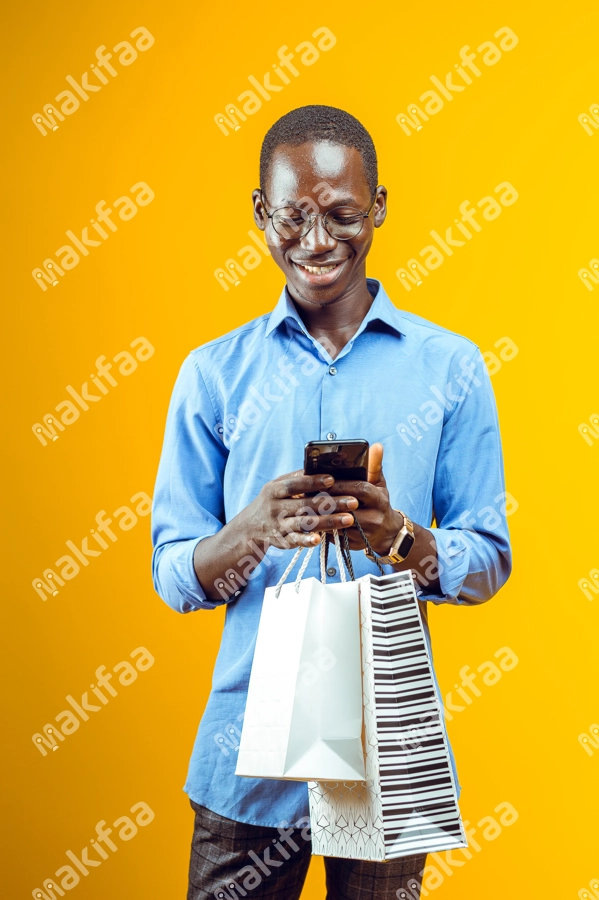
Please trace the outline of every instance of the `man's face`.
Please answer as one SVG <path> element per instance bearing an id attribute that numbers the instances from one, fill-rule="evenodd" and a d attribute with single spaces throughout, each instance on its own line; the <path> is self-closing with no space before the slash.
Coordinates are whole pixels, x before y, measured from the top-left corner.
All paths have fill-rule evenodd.
<path id="1" fill-rule="evenodd" d="M 374 205 L 369 217 L 364 219 L 360 233 L 348 240 L 338 240 L 328 234 L 320 216 L 306 235 L 299 237 L 288 229 L 286 238 L 277 233 L 266 215 L 281 207 L 297 206 L 309 212 L 325 213 L 338 207 L 353 207 L 366 214 L 372 202 L 361 155 L 357 149 L 325 141 L 317 141 L 296 146 L 284 144 L 276 148 L 263 192 L 257 191 L 253 193 L 255 219 L 258 227 L 266 231 L 266 239 L 274 260 L 285 274 L 288 288 L 294 299 L 318 306 L 328 305 L 342 298 L 346 293 L 364 287 L 365 261 L 373 239 L 374 229 L 382 224 L 386 215 L 386 189 L 379 186 Z"/>

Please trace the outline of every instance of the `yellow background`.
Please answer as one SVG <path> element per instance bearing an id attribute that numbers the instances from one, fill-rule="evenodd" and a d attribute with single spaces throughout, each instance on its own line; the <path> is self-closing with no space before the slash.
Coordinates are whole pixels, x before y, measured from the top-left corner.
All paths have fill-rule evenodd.
<path id="1" fill-rule="evenodd" d="M 152 592 L 148 517 L 44 604 L 30 582 L 92 528 L 97 510 L 113 511 L 137 491 L 152 493 L 169 396 L 180 364 L 191 349 L 273 308 L 283 283 L 269 259 L 225 294 L 212 273 L 247 242 L 261 139 L 272 122 L 291 108 L 312 102 L 336 105 L 356 115 L 372 133 L 379 153 L 380 179 L 389 189 L 389 218 L 377 235 L 369 264 L 396 304 L 467 336 L 485 350 L 506 335 L 520 351 L 493 376 L 503 434 L 508 489 L 520 504 L 510 523 L 516 570 L 501 594 L 479 609 L 440 608 L 430 611 L 436 662 L 443 692 L 451 690 L 463 665 L 475 668 L 506 644 L 519 656 L 519 665 L 448 724 L 463 786 L 462 814 L 474 823 L 506 799 L 516 807 L 520 819 L 433 892 L 434 898 L 572 897 L 599 872 L 597 797 L 599 751 L 590 759 L 576 738 L 598 719 L 597 640 L 599 597 L 589 603 L 576 585 L 598 562 L 596 511 L 598 444 L 587 446 L 576 429 L 599 407 L 596 372 L 599 287 L 586 291 L 576 272 L 599 254 L 596 224 L 599 133 L 589 138 L 576 119 L 599 99 L 598 4 L 449 3 L 411 4 L 348 2 L 292 5 L 104 2 L 91 4 L 29 2 L 5 6 L 3 51 L 5 348 L 4 592 L 6 613 L 4 771 L 8 781 L 2 895 L 24 897 L 89 842 L 98 819 L 112 821 L 142 799 L 157 813 L 154 822 L 76 887 L 76 898 L 183 898 L 192 818 L 182 786 L 195 732 L 205 703 L 223 623 L 223 610 L 178 617 Z M 142 644 L 153 653 L 155 665 L 44 759 L 30 737 L 65 707 L 65 694 L 82 695 L 99 665 L 113 666 Z M 98 355 L 113 356 L 141 334 L 153 343 L 156 354 L 46 448 L 36 440 L 30 427 L 87 378 Z M 408 294 L 394 272 L 452 222 L 463 199 L 475 203 L 505 179 L 518 188 L 520 199 Z M 111 202 L 140 180 L 150 184 L 156 198 L 64 277 L 44 294 L 29 273 L 89 221 L 100 198 Z M 334 32 L 338 43 L 246 122 L 226 138 L 212 121 L 215 114 L 270 68 L 282 43 L 293 48 L 324 24 Z M 30 118 L 88 68 L 99 44 L 111 48 L 142 24 L 152 32 L 156 43 L 62 124 L 43 138 Z M 520 43 L 408 139 L 394 117 L 453 68 L 463 44 L 475 48 L 507 24 Z M 314 859 L 303 898 L 323 897 L 323 862 Z"/>

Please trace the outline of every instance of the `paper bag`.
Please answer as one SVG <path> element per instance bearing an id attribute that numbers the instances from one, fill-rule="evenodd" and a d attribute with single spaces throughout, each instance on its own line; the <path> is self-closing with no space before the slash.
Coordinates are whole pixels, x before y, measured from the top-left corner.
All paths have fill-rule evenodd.
<path id="1" fill-rule="evenodd" d="M 380 861 L 418 854 L 467 847 L 457 799 L 456 788 L 432 665 L 411 573 L 404 572 L 380 577 L 366 576 L 358 580 L 360 592 L 366 782 L 326 783 L 320 779 L 309 785 L 312 854 Z"/>
<path id="2" fill-rule="evenodd" d="M 252 666 L 236 771 L 237 776 L 299 780 L 359 780 L 365 778 L 364 757 L 362 745 L 362 699 L 360 641 L 359 590 L 356 582 L 324 584 L 312 578 L 266 589 Z"/>

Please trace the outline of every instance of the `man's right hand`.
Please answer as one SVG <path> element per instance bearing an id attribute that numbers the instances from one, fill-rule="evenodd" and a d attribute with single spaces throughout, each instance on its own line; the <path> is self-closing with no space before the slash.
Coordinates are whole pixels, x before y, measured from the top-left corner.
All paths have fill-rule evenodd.
<path id="1" fill-rule="evenodd" d="M 320 533 L 351 527 L 354 520 L 350 512 L 359 506 L 355 497 L 345 495 L 331 496 L 327 491 L 334 485 L 334 478 L 329 475 L 305 476 L 302 471 L 285 474 L 265 484 L 256 498 L 216 534 L 199 542 L 194 550 L 194 566 L 197 577 L 208 599 L 214 600 L 230 598 L 246 580 L 261 558 L 269 546 L 285 549 L 316 546 L 321 540 Z"/>
<path id="2" fill-rule="evenodd" d="M 333 497 L 326 492 L 334 485 L 334 478 L 329 475 L 317 475 L 309 476 L 300 471 L 286 474 L 264 485 L 256 499 L 237 516 L 249 540 L 254 540 L 266 548 L 271 545 L 280 548 L 312 547 L 320 542 L 319 532 L 330 531 L 351 527 L 354 520 L 350 512 L 358 507 L 358 502 L 353 496 L 343 495 Z"/>

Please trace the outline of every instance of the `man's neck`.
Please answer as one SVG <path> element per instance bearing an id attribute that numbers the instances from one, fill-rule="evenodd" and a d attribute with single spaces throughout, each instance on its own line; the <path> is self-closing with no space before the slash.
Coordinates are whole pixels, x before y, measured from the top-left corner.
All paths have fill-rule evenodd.
<path id="1" fill-rule="evenodd" d="M 322 339 L 326 339 L 325 344 L 332 344 L 337 351 L 330 354 L 334 359 L 356 333 L 374 301 L 368 289 L 365 277 L 361 282 L 349 288 L 341 297 L 325 305 L 311 303 L 287 289 L 299 315 L 311 336 L 322 343 Z"/>

